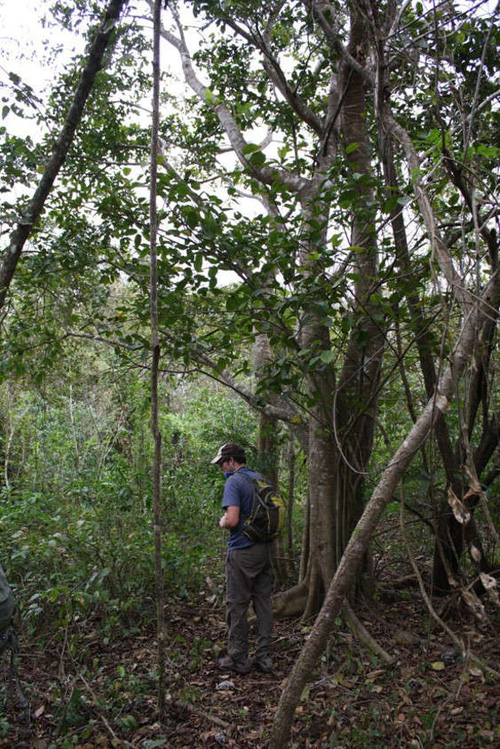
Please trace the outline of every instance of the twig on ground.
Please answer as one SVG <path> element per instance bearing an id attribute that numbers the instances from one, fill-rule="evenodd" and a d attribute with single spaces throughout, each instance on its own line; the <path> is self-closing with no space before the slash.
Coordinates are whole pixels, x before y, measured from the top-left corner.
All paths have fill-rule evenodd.
<path id="1" fill-rule="evenodd" d="M 98 700 L 98 695 L 94 691 L 83 675 L 79 674 L 78 678 L 82 681 L 85 687 L 94 701 L 94 707 L 100 719 L 114 741 L 121 746 L 130 748 L 131 749 L 136 749 L 136 745 L 125 740 L 119 738 L 104 715 L 96 707 Z"/>
<path id="2" fill-rule="evenodd" d="M 228 730 L 232 728 L 232 725 L 198 708 L 191 704 L 182 701 L 177 698 L 169 697 L 167 701 L 176 708 L 187 711 L 192 714 L 205 719 L 222 728 Z"/>

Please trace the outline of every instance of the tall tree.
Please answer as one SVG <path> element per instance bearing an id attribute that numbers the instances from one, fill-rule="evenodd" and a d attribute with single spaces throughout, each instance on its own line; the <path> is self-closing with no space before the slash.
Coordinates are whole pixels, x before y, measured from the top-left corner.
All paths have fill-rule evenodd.
<path id="1" fill-rule="evenodd" d="M 205 370 L 241 394 L 272 423 L 281 418 L 298 437 L 309 458 L 308 536 L 302 579 L 288 597 L 309 614 L 318 609 L 363 507 L 378 411 L 386 407 L 379 394 L 402 372 L 410 415 L 416 421 L 422 395 L 416 373 L 404 369 L 417 347 L 425 395 L 432 396 L 457 333 L 497 266 L 495 176 L 496 142 L 491 24 L 475 24 L 450 3 L 427 11 L 416 3 L 327 2 L 225 3 L 209 0 L 173 6 L 170 25 L 161 31 L 165 40 L 179 52 L 185 79 L 194 95 L 178 110 L 169 96 L 162 112 L 158 190 L 170 208 L 159 233 L 159 322 L 164 365 Z M 106 320 L 99 318 L 100 333 L 127 345 L 127 356 L 147 349 L 146 324 L 145 202 L 141 197 L 140 163 L 113 172 L 127 144 L 137 155 L 146 142 L 139 126 L 124 128 L 116 117 L 100 134 L 103 144 L 85 188 L 98 219 L 98 231 L 87 234 L 98 249 L 99 264 L 112 279 L 126 273 L 135 291 Z M 438 421 L 436 434 L 453 497 L 468 496 L 467 470 L 486 471 L 499 437 L 492 402 L 497 304 L 494 299 L 475 357 L 477 374 L 471 379 L 469 407 Z M 463 548 L 462 524 L 447 511 L 439 546 L 454 560 Z M 82 134 L 74 164 L 82 167 L 101 111 L 119 79 L 109 75 L 106 92 L 97 99 L 96 117 Z M 70 250 L 85 219 L 55 241 Z M 219 272 L 230 271 L 235 285 L 221 289 Z M 192 10 L 195 15 L 188 40 L 184 23 Z M 253 343 L 258 354 L 252 364 L 244 354 Z M 467 48 L 472 48 L 481 74 L 467 59 Z M 65 206 L 51 216 L 58 227 Z M 460 434 L 454 419 L 462 418 Z"/>
<path id="2" fill-rule="evenodd" d="M 154 445 L 153 486 L 155 559 L 157 610 L 158 662 L 158 711 L 160 720 L 165 720 L 166 696 L 165 676 L 166 672 L 166 642 L 164 604 L 164 583 L 162 557 L 162 506 L 161 485 L 162 463 L 162 443 L 159 418 L 158 384 L 160 357 L 161 353 L 158 326 L 158 266 L 157 247 L 158 225 L 157 194 L 157 169 L 159 153 L 159 114 L 161 69 L 160 64 L 160 40 L 161 6 L 160 0 L 155 0 L 153 12 L 153 82 L 150 177 L 150 301 L 151 335 L 151 426 Z"/>
<path id="3" fill-rule="evenodd" d="M 240 164 L 228 175 L 235 189 L 239 181 L 247 184 L 260 198 L 266 212 L 261 220 L 271 233 L 264 249 L 245 235 L 246 248 L 238 245 L 237 227 L 229 228 L 227 216 L 216 225 L 212 217 L 212 241 L 201 250 L 207 262 L 227 264 L 243 278 L 228 311 L 247 312 L 241 305 L 245 298 L 254 306 L 250 336 L 267 334 L 273 354 L 267 367 L 268 375 L 281 359 L 285 392 L 274 404 L 275 414 L 293 422 L 298 400 L 302 404 L 309 466 L 309 554 L 300 586 L 290 594 L 302 596 L 306 615 L 316 612 L 363 506 L 363 478 L 371 452 L 375 411 L 384 343 L 384 323 L 379 314 L 374 293 L 379 283 L 370 148 L 368 138 L 364 67 L 367 59 L 367 29 L 362 15 L 352 14 L 350 39 L 343 58 L 334 43 L 325 43 L 311 10 L 285 4 L 276 7 L 258 3 L 230 8 L 214 3 L 194 3 L 194 11 L 212 19 L 219 29 L 230 28 L 230 38 L 215 34 L 212 48 L 191 56 L 179 16 L 174 12 L 175 32 L 165 29 L 162 36 L 180 52 L 185 79 L 202 103 L 218 118 L 213 149 L 222 149 L 220 137 L 224 135 Z M 333 311 L 346 293 L 349 297 L 346 354 L 334 351 L 332 333 Z M 262 119 L 284 146 L 272 146 L 269 156 L 243 132 L 253 120 Z M 343 215 L 332 213 L 337 180 L 352 196 Z M 212 78 L 209 86 L 201 82 L 201 72 L 196 71 L 193 56 L 201 67 L 215 58 L 224 61 L 204 72 Z M 181 218 L 189 216 L 191 245 L 199 222 L 184 209 Z M 340 220 L 350 236 L 345 246 L 339 238 Z M 260 396 L 271 397 L 264 378 L 260 379 Z M 200 221 L 200 235 L 207 231 L 207 219 Z M 345 270 L 350 269 L 350 285 L 345 285 Z M 248 253 L 255 253 L 250 267 Z M 337 255 L 328 247 L 339 247 Z"/>

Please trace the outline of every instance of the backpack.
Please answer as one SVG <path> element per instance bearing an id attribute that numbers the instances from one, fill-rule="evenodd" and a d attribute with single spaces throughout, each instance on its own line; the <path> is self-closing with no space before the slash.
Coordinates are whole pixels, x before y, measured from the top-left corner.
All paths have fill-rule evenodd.
<path id="1" fill-rule="evenodd" d="M 279 535 L 284 525 L 286 508 L 284 501 L 276 492 L 273 486 L 263 478 L 254 478 L 242 472 L 237 475 L 245 476 L 253 485 L 253 499 L 251 513 L 244 523 L 243 534 L 254 542 L 270 542 Z"/>

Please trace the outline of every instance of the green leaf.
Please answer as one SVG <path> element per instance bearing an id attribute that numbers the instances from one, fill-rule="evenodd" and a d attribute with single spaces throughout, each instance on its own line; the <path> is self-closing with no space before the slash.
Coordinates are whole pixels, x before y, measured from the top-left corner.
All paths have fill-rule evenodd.
<path id="1" fill-rule="evenodd" d="M 350 143 L 346 148 L 345 150 L 347 154 L 351 153 L 359 149 L 359 144 L 356 142 L 353 143 Z"/>
<path id="2" fill-rule="evenodd" d="M 319 358 L 323 364 L 331 364 L 335 357 L 335 353 L 333 351 L 329 350 L 326 350 L 322 351 Z"/>
<path id="3" fill-rule="evenodd" d="M 254 167 L 259 168 L 263 166 L 266 160 L 265 154 L 260 151 L 258 151 L 249 156 L 249 161 Z"/>
<path id="4" fill-rule="evenodd" d="M 260 151 L 260 147 L 258 145 L 250 143 L 246 143 L 241 152 L 245 155 L 253 153 Z"/>
<path id="5" fill-rule="evenodd" d="M 431 668 L 435 671 L 441 671 L 445 669 L 445 663 L 442 661 L 436 661 L 431 664 Z"/>
<path id="6" fill-rule="evenodd" d="M 188 224 L 189 228 L 194 229 L 198 225 L 199 221 L 199 214 L 197 210 L 190 206 L 185 206 L 182 211 L 187 224 Z"/>

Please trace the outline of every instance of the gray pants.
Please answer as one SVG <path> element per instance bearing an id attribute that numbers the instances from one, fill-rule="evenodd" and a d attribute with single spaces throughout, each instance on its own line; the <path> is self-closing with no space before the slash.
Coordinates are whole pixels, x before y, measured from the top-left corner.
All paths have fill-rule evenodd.
<path id="1" fill-rule="evenodd" d="M 243 662 L 248 659 L 248 627 L 247 614 L 250 603 L 253 605 L 257 619 L 257 640 L 255 657 L 259 659 L 270 655 L 273 618 L 271 600 L 273 573 L 273 543 L 257 543 L 249 547 L 229 551 L 226 564 L 227 582 L 227 593 L 228 654 L 234 661 Z"/>

